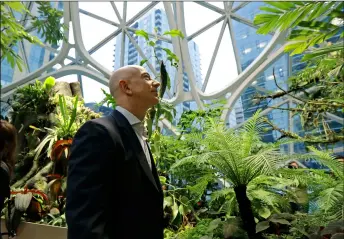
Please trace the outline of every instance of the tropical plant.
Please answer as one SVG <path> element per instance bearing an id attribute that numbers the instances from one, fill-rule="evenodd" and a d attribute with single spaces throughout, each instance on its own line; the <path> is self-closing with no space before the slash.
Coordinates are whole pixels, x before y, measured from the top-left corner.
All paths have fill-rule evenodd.
<path id="1" fill-rule="evenodd" d="M 13 185 L 13 187 L 19 187 L 26 183 L 31 183 L 32 180 L 36 181 L 37 179 L 41 178 L 41 175 L 47 173 L 55 164 L 51 162 L 47 164 L 44 159 L 50 158 L 52 160 L 58 160 L 64 151 L 68 155 L 67 149 L 71 144 L 70 140 L 73 138 L 79 127 L 88 120 L 100 117 L 100 114 L 95 113 L 83 105 L 83 101 L 78 101 L 77 97 L 70 97 L 57 94 L 51 99 L 54 104 L 60 106 L 56 108 L 56 112 L 50 119 L 53 127 L 49 128 L 48 127 L 40 128 L 30 124 L 30 128 L 33 130 L 32 134 L 39 132 L 43 132 L 45 136 L 34 150 L 34 155 L 32 167 L 28 173 Z M 31 179 L 32 175 L 37 171 L 40 166 L 39 161 L 44 162 L 40 171 Z"/>
<path id="2" fill-rule="evenodd" d="M 203 219 L 199 221 L 195 227 L 187 226 L 184 230 L 179 233 L 178 234 L 177 238 L 180 239 L 217 239 L 224 238 L 223 235 L 223 222 L 221 222 L 221 219 L 214 219 L 216 220 L 208 219 Z"/>
<path id="3" fill-rule="evenodd" d="M 178 68 L 179 59 L 171 50 L 167 48 L 161 47 L 161 36 L 167 36 L 184 38 L 183 34 L 179 29 L 174 29 L 165 32 L 161 34 L 157 27 L 155 30 L 155 35 L 154 39 L 150 39 L 149 35 L 146 31 L 142 30 L 136 30 L 135 33 L 136 35 L 144 38 L 147 44 L 147 47 L 152 47 L 154 53 L 147 59 L 143 59 L 140 63 L 141 66 L 148 63 L 151 58 L 154 58 L 156 65 L 159 65 L 160 73 L 156 75 L 156 79 L 160 79 L 161 86 L 160 86 L 158 95 L 161 99 L 160 103 L 150 109 L 146 116 L 145 120 L 145 124 L 148 129 L 148 135 L 150 139 L 153 131 L 153 125 L 156 131 L 160 131 L 159 128 L 158 123 L 162 116 L 171 122 L 176 112 L 174 106 L 168 103 L 162 99 L 164 96 L 167 88 L 169 90 L 171 86 L 170 78 L 165 66 L 169 61 L 173 67 Z M 156 51 L 158 49 L 162 49 L 166 53 L 167 59 L 160 59 Z"/>
<path id="4" fill-rule="evenodd" d="M 288 44 L 285 49 L 286 52 L 291 52 L 290 55 L 303 54 L 302 60 L 307 66 L 305 69 L 290 77 L 288 89 L 284 89 L 275 82 L 279 90 L 271 94 L 265 95 L 259 95 L 254 98 L 259 99 L 273 99 L 283 97 L 288 97 L 296 103 L 296 107 L 282 108 L 277 108 L 279 109 L 291 111 L 292 115 L 299 115 L 301 118 L 301 123 L 306 132 L 304 136 L 283 130 L 269 122 L 274 130 L 280 131 L 282 135 L 292 138 L 301 139 L 308 144 L 333 144 L 339 142 L 343 142 L 343 128 L 335 131 L 331 129 L 327 122 L 327 113 L 331 113 L 342 116 L 344 105 L 344 83 L 343 85 L 344 67 L 343 27 L 344 19 L 343 10 L 344 4 L 341 2 L 330 1 L 328 2 L 266 2 L 268 6 L 260 7 L 263 13 L 255 16 L 254 23 L 259 26 L 258 33 L 265 34 L 274 30 L 285 31 L 291 29 L 287 39 Z M 319 129 L 315 132 L 314 133 L 314 129 Z"/>
<path id="5" fill-rule="evenodd" d="M 247 195 L 247 187 L 253 180 L 260 176 L 275 174 L 277 170 L 282 164 L 287 157 L 281 154 L 279 150 L 280 146 L 288 141 L 282 141 L 274 143 L 262 143 L 260 135 L 264 130 L 264 122 L 263 118 L 259 116 L 259 111 L 251 118 L 238 130 L 230 129 L 226 129 L 222 123 L 211 120 L 209 129 L 202 134 L 198 136 L 201 146 L 204 147 L 204 153 L 196 156 L 190 156 L 180 160 L 171 167 L 174 169 L 186 165 L 193 165 L 202 167 L 206 166 L 211 170 L 216 177 L 223 179 L 224 182 L 228 182 L 234 190 L 244 228 L 247 231 L 249 238 L 257 238 L 261 235 L 256 235 L 256 224 L 252 208 L 252 204 Z"/>
<path id="6" fill-rule="evenodd" d="M 54 102 L 50 99 L 53 94 L 53 88 L 55 84 L 55 79 L 52 77 L 48 77 L 43 83 L 39 81 L 17 89 L 11 98 L 7 101 L 8 107 L 7 114 L 10 122 L 15 126 L 18 131 L 17 150 L 18 154 L 14 180 L 17 180 L 26 174 L 30 169 L 33 157 L 33 156 L 30 152 L 35 149 L 38 144 L 39 140 L 43 138 L 45 134 L 41 132 L 32 133 L 34 132 L 29 126 L 33 124 L 40 128 L 51 127 L 52 124 L 50 120 L 53 112 L 56 106 Z"/>
<path id="7" fill-rule="evenodd" d="M 104 104 L 106 104 L 108 108 L 109 107 L 111 106 L 111 108 L 115 109 L 116 105 L 116 101 L 112 96 L 112 95 L 108 93 L 103 89 L 101 89 L 103 93 L 105 96 L 105 98 L 101 101 L 98 103 L 97 102 L 97 107 L 99 107 L 103 105 Z"/>
<path id="8" fill-rule="evenodd" d="M 342 38 L 344 34 L 341 28 L 343 26 L 344 20 L 343 10 L 344 4 L 341 2 L 330 1 L 328 2 L 266 2 L 269 6 L 259 7 L 264 12 L 261 14 L 257 14 L 254 19 L 254 24 L 261 26 L 256 33 L 266 34 L 274 30 L 278 30 L 282 31 L 292 29 L 288 39 L 290 43 L 285 50 L 288 51 L 294 50 L 291 54 L 300 54 L 307 50 L 311 47 L 322 43 L 329 39 L 337 34 L 341 33 Z M 344 48 L 338 44 L 324 50 L 316 52 L 316 54 L 306 55 L 305 60 L 315 56 L 326 55 L 332 51 L 342 50 Z"/>
<path id="9" fill-rule="evenodd" d="M 271 216 L 272 214 L 290 211 L 290 202 L 297 200 L 291 188 L 291 187 L 295 186 L 295 181 L 280 177 L 264 175 L 257 177 L 250 182 L 247 187 L 247 198 L 251 201 L 253 213 L 255 217 L 255 222 L 264 220 Z M 222 189 L 214 191 L 211 195 L 210 207 L 216 209 L 218 214 L 222 214 L 225 213 L 225 217 L 228 218 L 239 215 L 239 208 L 236 199 L 235 192 L 233 187 L 228 186 Z"/>
<path id="10" fill-rule="evenodd" d="M 61 40 L 65 40 L 64 31 L 67 27 L 67 25 L 60 22 L 63 15 L 63 12 L 52 7 L 49 2 L 42 1 L 34 3 L 37 5 L 39 16 L 34 16 L 27 7 L 25 3 L 21 2 L 2 1 L 0 4 L 1 10 L 1 61 L 5 59 L 9 62 L 12 68 L 18 67 L 19 70 L 22 71 L 23 61 L 17 52 L 12 47 L 24 39 L 31 43 L 41 45 L 43 44 L 37 37 L 30 34 L 31 31 L 36 29 L 38 33 L 44 38 L 47 43 L 56 45 Z M 14 14 L 16 12 L 26 17 L 20 20 L 17 20 Z M 26 29 L 22 24 L 29 22 L 30 28 Z"/>
<path id="11" fill-rule="evenodd" d="M 313 202 L 313 205 L 319 213 L 325 215 L 328 220 L 344 220 L 344 206 L 342 202 L 344 199 L 344 165 L 335 158 L 331 152 L 319 150 L 311 146 L 309 147 L 311 154 L 303 155 L 304 159 L 313 159 L 330 170 L 330 174 L 326 174 L 321 170 L 300 169 L 283 172 L 284 176 L 288 176 L 292 179 L 296 179 L 305 185 L 309 187 L 310 195 Z"/>

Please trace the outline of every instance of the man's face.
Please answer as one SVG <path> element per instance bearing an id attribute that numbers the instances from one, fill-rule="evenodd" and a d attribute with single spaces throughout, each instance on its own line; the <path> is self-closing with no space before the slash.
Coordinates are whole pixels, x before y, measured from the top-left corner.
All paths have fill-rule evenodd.
<path id="1" fill-rule="evenodd" d="M 160 85 L 160 83 L 152 79 L 147 71 L 142 67 L 135 67 L 137 70 L 134 69 L 135 72 L 133 74 L 132 79 L 130 82 L 130 87 L 132 91 L 132 96 L 138 103 L 138 105 L 142 105 L 142 103 L 147 104 L 147 106 L 151 107 L 155 105 L 159 102 L 158 92 L 158 88 Z"/>

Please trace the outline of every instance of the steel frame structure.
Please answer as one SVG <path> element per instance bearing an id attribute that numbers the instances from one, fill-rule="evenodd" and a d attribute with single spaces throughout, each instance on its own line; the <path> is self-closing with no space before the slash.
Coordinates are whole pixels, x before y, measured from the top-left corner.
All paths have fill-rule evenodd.
<path id="1" fill-rule="evenodd" d="M 285 40 L 286 32 L 271 32 L 273 36 L 271 40 L 255 61 L 251 63 L 249 67 L 242 71 L 237 47 L 232 24 L 232 19 L 255 28 L 257 27 L 250 21 L 238 15 L 236 12 L 250 2 L 242 2 L 233 9 L 233 2 L 224 2 L 223 9 L 206 2 L 195 2 L 198 4 L 211 10 L 221 14 L 221 16 L 189 36 L 186 35 L 184 16 L 184 2 L 163 2 L 164 7 L 166 12 L 170 29 L 180 29 L 185 35 L 184 39 L 162 37 L 162 40 L 172 43 L 175 54 L 178 56 L 188 77 L 191 91 L 187 92 L 183 92 L 183 73 L 180 66 L 174 79 L 176 88 L 175 95 L 167 100 L 175 105 L 187 101 L 195 101 L 199 108 L 203 109 L 203 100 L 209 100 L 221 97 L 231 93 L 221 117 L 224 120 L 228 117 L 229 111 L 246 88 L 251 85 L 255 78 L 284 53 Z M 130 19 L 127 19 L 127 3 L 123 2 L 123 10 L 122 14 L 118 9 L 115 2 L 110 2 L 119 23 L 113 21 L 102 17 L 79 8 L 78 2 L 64 2 L 64 23 L 69 25 L 73 32 L 74 40 L 74 44 L 69 41 L 70 32 L 66 29 L 65 34 L 68 40 L 67 42 L 63 42 L 60 50 L 53 49 L 52 47 L 45 45 L 43 47 L 52 52 L 58 54 L 52 60 L 33 72 L 27 68 L 29 74 L 23 78 L 1 89 L 1 99 L 5 100 L 11 96 L 17 88 L 33 82 L 36 80 L 43 80 L 50 75 L 57 78 L 72 74 L 77 74 L 80 81 L 80 75 L 86 76 L 96 81 L 108 86 L 108 80 L 111 72 L 90 56 L 119 34 L 122 33 L 122 47 L 125 43 L 125 37 L 126 35 L 136 48 L 141 57 L 145 57 L 144 53 L 129 33 L 130 32 L 135 32 L 131 25 L 155 6 L 159 2 L 152 2 L 140 11 Z M 227 85 L 220 90 L 209 94 L 204 93 L 224 34 L 226 26 L 228 26 L 230 36 L 237 65 L 238 76 L 233 82 Z M 201 90 L 197 87 L 194 73 L 192 67 L 188 46 L 188 42 L 222 21 L 222 26 L 204 82 Z M 103 22 L 117 27 L 117 29 L 94 46 L 90 50 L 86 50 L 82 38 L 80 20 L 80 14 L 85 14 Z M 22 41 L 19 47 L 26 64 L 27 59 Z M 343 119 L 331 114 L 326 114 L 333 120 L 343 123 Z M 124 47 L 121 48 L 120 65 L 124 66 Z M 147 66 L 156 75 L 157 73 L 151 64 L 148 62 Z M 75 51 L 75 58 L 67 55 L 73 48 Z M 161 121 L 167 127 L 172 128 L 171 124 L 165 120 Z M 55 71 L 49 72 L 56 65 L 62 66 Z M 282 102 L 291 104 L 291 99 L 286 99 Z M 273 109 L 266 109 L 261 114 L 266 114 Z M 72 61 L 68 64 L 64 64 L 66 59 Z M 154 36 L 152 32 L 148 34 Z M 34 30 L 29 27 L 28 30 Z"/>

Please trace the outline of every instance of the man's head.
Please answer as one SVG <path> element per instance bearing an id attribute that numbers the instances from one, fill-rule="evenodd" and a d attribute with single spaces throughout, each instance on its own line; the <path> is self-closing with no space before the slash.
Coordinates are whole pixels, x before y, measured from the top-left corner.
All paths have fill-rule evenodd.
<path id="1" fill-rule="evenodd" d="M 109 85 L 111 94 L 116 100 L 118 105 L 124 105 L 137 108 L 140 107 L 146 111 L 146 110 L 155 105 L 159 102 L 158 93 L 158 89 L 157 89 L 160 85 L 160 83 L 152 79 L 145 69 L 143 67 L 131 65 L 132 66 L 126 66 L 114 71 L 110 79 Z"/>

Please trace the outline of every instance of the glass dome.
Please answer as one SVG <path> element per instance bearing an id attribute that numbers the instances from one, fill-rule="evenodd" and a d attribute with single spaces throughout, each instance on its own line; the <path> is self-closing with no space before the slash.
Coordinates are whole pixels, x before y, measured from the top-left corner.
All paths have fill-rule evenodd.
<path id="1" fill-rule="evenodd" d="M 2 100 L 9 98 L 17 88 L 29 83 L 52 76 L 61 81 L 77 81 L 81 82 L 85 103 L 100 102 L 103 97 L 102 89 L 108 92 L 108 80 L 112 71 L 124 65 L 137 65 L 152 54 L 147 44 L 134 34 L 136 30 L 145 30 L 152 39 L 157 28 L 160 32 L 178 29 L 183 33 L 184 39 L 162 36 L 160 44 L 165 48 L 172 50 L 180 60 L 178 70 L 168 66 L 168 71 L 171 78 L 171 89 L 165 94 L 165 99 L 177 107 L 177 116 L 184 110 L 202 108 L 205 102 L 214 99 L 226 98 L 227 103 L 222 115 L 229 127 L 236 127 L 252 116 L 259 107 L 281 128 L 293 128 L 292 118 L 285 112 L 267 107 L 274 105 L 278 106 L 292 104 L 289 98 L 252 104 L 252 98 L 255 93 L 276 90 L 271 71 L 275 69 L 277 80 L 283 87 L 291 74 L 304 67 L 298 55 L 292 57 L 284 51 L 286 32 L 275 32 L 265 35 L 256 34 L 257 26 L 253 25 L 253 20 L 263 2 L 179 2 L 55 2 L 57 8 L 63 9 L 64 15 L 63 20 L 70 28 L 65 32 L 68 39 L 55 46 L 48 45 L 38 46 L 25 42 L 19 42 L 14 48 L 28 65 L 23 72 L 11 68 L 6 60 L 1 63 Z M 156 74 L 160 66 L 153 61 L 145 65 L 152 74 Z M 280 136 L 269 133 L 266 136 L 268 140 L 273 140 Z"/>

